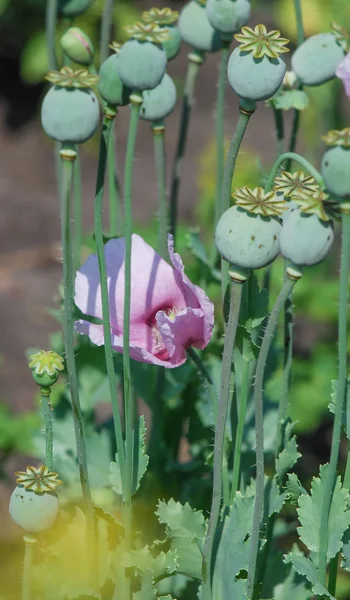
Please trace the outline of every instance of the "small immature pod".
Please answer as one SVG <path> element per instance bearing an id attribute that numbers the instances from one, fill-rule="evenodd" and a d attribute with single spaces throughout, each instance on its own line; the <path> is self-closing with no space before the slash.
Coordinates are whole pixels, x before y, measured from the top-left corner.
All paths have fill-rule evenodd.
<path id="1" fill-rule="evenodd" d="M 309 38 L 297 48 L 292 57 L 292 67 L 299 80 L 304 84 L 310 86 L 315 86 L 320 85 L 335 77 L 337 68 L 344 57 L 346 51 L 347 41 L 345 35 L 338 26 L 333 26 L 333 31 L 326 33 L 320 33 Z"/>
<path id="2" fill-rule="evenodd" d="M 161 121 L 171 113 L 175 106 L 176 102 L 176 87 L 171 77 L 166 73 L 165 73 L 162 80 L 159 85 L 152 90 L 146 90 L 143 94 L 143 101 L 140 110 L 140 118 L 149 121 Z"/>
<path id="3" fill-rule="evenodd" d="M 92 4 L 93 0 L 59 0 L 59 9 L 60 13 L 66 17 L 74 17 L 79 15 L 85 12 L 89 7 Z"/>
<path id="4" fill-rule="evenodd" d="M 209 21 L 213 27 L 221 33 L 223 37 L 227 37 L 229 41 L 233 34 L 239 31 L 249 20 L 251 9 L 250 1 L 246 0 L 207 0 L 206 10 Z"/>
<path id="5" fill-rule="evenodd" d="M 236 199 L 236 204 L 228 209 L 221 217 L 216 228 L 215 241 L 217 248 L 222 257 L 233 265 L 243 268 L 252 269 L 261 268 L 271 263 L 277 256 L 280 250 L 279 239 L 282 227 L 280 217 L 287 208 L 287 205 L 283 198 L 279 197 L 273 192 L 266 194 L 262 188 L 250 189 L 246 187 L 236 190 L 232 197 Z"/>
<path id="6" fill-rule="evenodd" d="M 266 27 L 260 24 L 256 26 L 254 30 L 248 27 L 242 27 L 242 34 L 235 34 L 235 39 L 240 42 L 240 46 L 233 51 L 230 57 L 227 70 L 229 83 L 233 89 L 241 98 L 252 101 L 258 101 L 265 100 L 274 95 L 282 83 L 286 68 L 284 61 L 279 55 L 289 51 L 285 46 L 289 40 L 280 37 L 280 32 L 276 30 L 267 33 Z"/>
<path id="7" fill-rule="evenodd" d="M 133 91 L 124 85 L 119 76 L 119 53 L 121 48 L 121 44 L 114 43 L 109 46 L 114 50 L 115 53 L 108 57 L 100 67 L 98 85 L 98 89 L 101 96 L 107 103 L 113 106 L 123 106 L 128 104 L 130 95 Z"/>
<path id="8" fill-rule="evenodd" d="M 333 194 L 341 198 L 350 198 L 350 128 L 346 128 L 341 131 L 333 130 L 322 138 L 330 147 L 323 156 L 321 166 L 321 171 L 327 190 Z"/>
<path id="9" fill-rule="evenodd" d="M 65 54 L 71 61 L 84 65 L 91 65 L 93 62 L 93 58 L 94 50 L 93 45 L 89 37 L 80 29 L 76 27 L 71 27 L 65 32 L 60 41 L 61 46 Z"/>
<path id="10" fill-rule="evenodd" d="M 168 61 L 174 59 L 179 53 L 181 45 L 181 35 L 179 29 L 176 25 L 179 15 L 178 11 L 173 11 L 169 8 L 166 7 L 161 9 L 153 8 L 148 11 L 145 11 L 142 15 L 142 20 L 146 23 L 155 23 L 160 27 L 166 29 L 168 34 L 168 38 L 162 44 L 167 56 Z"/>
<path id="11" fill-rule="evenodd" d="M 202 52 L 213 52 L 221 49 L 221 37 L 219 31 L 215 30 L 209 21 L 205 6 L 205 0 L 202 2 L 199 0 L 190 0 L 183 8 L 180 14 L 179 25 L 180 32 L 183 40 L 193 48 Z"/>
<path id="12" fill-rule="evenodd" d="M 47 351 L 41 350 L 33 354 L 29 357 L 30 361 L 29 366 L 32 370 L 32 376 L 36 384 L 42 387 L 51 387 L 57 381 L 59 374 L 64 368 L 64 362 L 61 356 L 52 351 Z"/>
<path id="13" fill-rule="evenodd" d="M 46 78 L 54 84 L 44 97 L 41 112 L 41 120 L 44 131 L 53 139 L 62 143 L 78 144 L 84 142 L 93 136 L 98 126 L 100 113 L 98 99 L 89 87 L 97 82 L 97 77 L 89 74 L 88 71 L 82 70 L 74 71 L 68 67 L 63 67 L 60 72 L 49 72 Z"/>
<path id="14" fill-rule="evenodd" d="M 119 54 L 118 70 L 120 78 L 125 85 L 135 91 L 142 91 L 148 89 L 152 89 L 159 84 L 166 70 L 167 58 L 165 51 L 162 44 L 168 37 L 167 29 L 161 28 L 154 23 L 145 23 L 139 22 L 132 26 L 125 28 L 131 37 L 122 47 Z"/>

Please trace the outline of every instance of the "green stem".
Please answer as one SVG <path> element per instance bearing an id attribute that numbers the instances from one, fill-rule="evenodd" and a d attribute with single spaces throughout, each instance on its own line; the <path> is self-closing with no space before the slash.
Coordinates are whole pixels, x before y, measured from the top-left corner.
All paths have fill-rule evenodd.
<path id="1" fill-rule="evenodd" d="M 198 368 L 199 371 L 203 376 L 209 385 L 213 386 L 213 381 L 210 374 L 202 361 L 200 357 L 195 350 L 191 347 L 190 346 L 187 350 L 187 355 L 191 358 Z"/>
<path id="2" fill-rule="evenodd" d="M 240 393 L 238 419 L 237 429 L 235 442 L 234 453 L 232 478 L 231 491 L 231 505 L 239 488 L 240 465 L 241 461 L 242 446 L 247 404 L 250 388 L 250 361 L 244 361 L 242 376 L 242 385 Z"/>
<path id="3" fill-rule="evenodd" d="M 288 296 L 294 287 L 296 280 L 288 278 L 285 282 L 283 287 L 276 301 L 268 321 L 260 349 L 256 370 L 255 379 L 254 395 L 255 415 L 256 455 L 256 490 L 254 510 L 252 532 L 250 546 L 246 596 L 249 600 L 253 597 L 257 559 L 259 548 L 260 530 L 264 504 L 264 441 L 263 418 L 263 386 L 265 367 L 269 351 L 274 335 L 280 313 Z"/>
<path id="4" fill-rule="evenodd" d="M 86 514 L 88 538 L 93 545 L 94 529 L 94 516 L 88 474 L 85 442 L 84 438 L 82 414 L 80 405 L 78 383 L 74 350 L 74 326 L 73 313 L 74 307 L 73 300 L 74 294 L 73 287 L 72 248 L 70 215 L 71 193 L 73 170 L 73 165 L 76 155 L 75 150 L 62 146 L 61 153 L 62 179 L 61 225 L 62 233 L 63 259 L 64 298 L 63 311 L 63 321 L 64 339 L 69 387 L 71 398 L 80 479 Z"/>
<path id="5" fill-rule="evenodd" d="M 294 0 L 294 7 L 296 19 L 297 29 L 297 45 L 300 46 L 304 42 L 305 38 L 305 34 L 303 24 L 301 4 L 301 0 Z M 299 109 L 294 109 L 293 120 L 292 125 L 291 136 L 289 146 L 289 152 L 294 152 L 296 147 L 297 138 L 299 130 L 301 113 Z M 288 159 L 286 170 L 290 171 L 292 159 Z M 301 83 L 298 87 L 299 90 L 303 89 L 303 85 Z"/>
<path id="6" fill-rule="evenodd" d="M 165 129 L 164 125 L 153 123 L 152 128 L 156 169 L 157 192 L 158 200 L 158 212 L 159 216 L 158 237 L 158 252 L 163 259 L 167 260 L 168 256 L 167 244 L 168 226 L 168 217 L 166 191 L 166 166 L 165 143 Z"/>
<path id="7" fill-rule="evenodd" d="M 274 118 L 275 122 L 276 137 L 277 149 L 277 155 L 279 156 L 284 153 L 284 147 L 285 143 L 284 138 L 284 127 L 283 112 L 281 109 L 277 109 L 273 107 Z"/>
<path id="8" fill-rule="evenodd" d="M 345 472 L 344 476 L 343 487 L 348 490 L 350 490 L 350 444 L 348 444 L 348 454 L 347 459 Z"/>
<path id="9" fill-rule="evenodd" d="M 176 230 L 178 215 L 178 203 L 179 189 L 182 172 L 182 164 L 186 148 L 191 111 L 194 101 L 194 95 L 195 85 L 199 69 L 204 60 L 202 55 L 198 52 L 191 52 L 188 56 L 188 65 L 185 82 L 180 121 L 179 133 L 173 169 L 170 193 L 170 231 L 174 238 L 174 243 L 176 240 Z"/>
<path id="10" fill-rule="evenodd" d="M 216 118 L 216 196 L 214 223 L 214 230 L 221 216 L 221 205 L 223 180 L 224 166 L 225 142 L 224 133 L 224 119 L 225 97 L 225 93 L 227 77 L 227 66 L 230 42 L 223 42 L 220 55 L 219 71 L 217 89 Z M 213 262 L 216 262 L 217 252 L 214 242 L 213 253 Z"/>
<path id="11" fill-rule="evenodd" d="M 243 284 L 232 280 L 231 286 L 230 307 L 224 345 L 219 398 L 218 403 L 217 418 L 215 431 L 214 452 L 213 485 L 213 491 L 211 509 L 208 529 L 203 552 L 203 588 L 204 600 L 211 600 L 211 580 L 213 548 L 215 533 L 219 517 L 222 498 L 223 484 L 223 456 L 227 416 L 230 398 L 230 383 L 232 364 L 232 358 L 239 317 Z"/>
<path id="12" fill-rule="evenodd" d="M 101 25 L 100 40 L 100 66 L 108 57 L 108 46 L 111 40 L 111 32 L 113 17 L 114 0 L 105 0 L 104 7 L 102 13 Z"/>
<path id="13" fill-rule="evenodd" d="M 110 312 L 108 291 L 106 262 L 104 249 L 102 219 L 105 176 L 107 161 L 107 157 L 111 131 L 116 113 L 114 110 L 105 108 L 100 140 L 98 166 L 97 173 L 94 210 L 94 229 L 100 274 L 101 296 L 103 323 L 104 343 L 105 358 L 108 378 L 117 448 L 120 465 L 123 488 L 123 493 L 125 488 L 126 474 L 126 468 L 125 451 L 122 430 L 122 424 L 117 392 L 117 383 L 114 366 L 111 338 Z"/>
<path id="14" fill-rule="evenodd" d="M 40 389 L 41 399 L 41 403 L 44 417 L 45 429 L 46 451 L 46 459 L 45 463 L 49 471 L 53 471 L 53 435 L 52 412 L 52 408 L 50 402 L 51 387 L 41 387 Z"/>
<path id="15" fill-rule="evenodd" d="M 142 96 L 135 94 L 130 95 L 131 109 L 126 154 L 124 185 L 125 187 L 124 196 L 125 218 L 125 267 L 124 307 L 123 328 L 123 372 L 124 394 L 125 433 L 126 443 L 126 486 L 124 498 L 125 506 L 125 535 L 127 548 L 131 549 L 131 544 L 132 512 L 131 503 L 133 476 L 133 442 L 132 438 L 134 418 L 133 417 L 133 404 L 131 396 L 130 383 L 130 350 L 129 346 L 130 340 L 130 306 L 131 284 L 131 261 L 132 239 L 132 177 L 136 140 L 140 106 L 142 102 Z M 131 595 L 131 587 L 128 594 Z"/>
<path id="16" fill-rule="evenodd" d="M 267 182 L 265 186 L 265 193 L 266 193 L 272 190 L 275 178 L 278 174 L 280 168 L 284 161 L 290 158 L 291 159 L 299 163 L 303 167 L 312 175 L 322 188 L 324 187 L 323 180 L 321 174 L 314 168 L 312 164 L 299 154 L 291 152 L 286 152 L 277 158 L 270 172 Z"/>
<path id="17" fill-rule="evenodd" d="M 57 60 L 55 46 L 55 36 L 57 20 L 58 6 L 58 0 L 47 0 L 46 13 L 46 34 L 47 44 L 48 60 L 49 70 L 55 70 L 58 68 L 57 64 Z"/>
<path id="18" fill-rule="evenodd" d="M 342 413 L 347 391 L 347 318 L 349 291 L 348 287 L 350 259 L 350 212 L 346 212 L 345 207 L 342 213 L 342 239 L 341 246 L 340 279 L 338 324 L 338 378 L 335 405 L 335 410 L 331 451 L 329 466 L 322 502 L 321 515 L 321 523 L 319 535 L 319 582 L 325 586 L 326 575 L 328 542 L 328 524 L 333 492 L 336 481 L 337 473 L 337 466 L 341 436 L 342 418 Z"/>
<path id="19" fill-rule="evenodd" d="M 337 555 L 331 559 L 329 567 L 329 573 L 328 590 L 331 595 L 335 597 L 336 591 L 337 578 L 339 561 L 340 553 L 337 553 Z"/>
<path id="20" fill-rule="evenodd" d="M 108 149 L 108 163 L 107 167 L 108 173 L 109 210 L 109 235 L 112 237 L 117 237 L 118 235 L 122 235 L 123 230 L 122 221 L 121 196 L 121 191 L 118 173 L 116 149 L 116 136 L 114 122 L 113 122 L 110 135 Z"/>
<path id="21" fill-rule="evenodd" d="M 304 42 L 305 38 L 305 34 L 303 24 L 302 13 L 301 4 L 301 0 L 294 0 L 294 6 L 296 18 L 297 28 L 297 42 L 298 46 L 300 45 Z"/>
<path id="22" fill-rule="evenodd" d="M 80 266 L 81 258 L 82 236 L 82 187 L 81 168 L 81 164 L 79 152 L 77 154 L 77 158 L 74 164 L 74 180 L 73 184 L 74 198 L 74 244 L 75 246 L 74 251 L 75 263 L 76 271 Z"/>
<path id="23" fill-rule="evenodd" d="M 37 543 L 37 539 L 28 534 L 23 537 L 25 547 L 24 550 L 23 578 L 22 583 L 22 600 L 32 600 L 32 584 L 31 572 L 35 547 Z"/>

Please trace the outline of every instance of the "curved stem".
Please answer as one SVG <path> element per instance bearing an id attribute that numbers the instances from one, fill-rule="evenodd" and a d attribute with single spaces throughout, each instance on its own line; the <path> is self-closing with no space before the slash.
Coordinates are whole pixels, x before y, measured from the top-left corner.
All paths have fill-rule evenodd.
<path id="1" fill-rule="evenodd" d="M 224 112 L 225 104 L 226 74 L 230 42 L 223 42 L 220 54 L 219 72 L 218 77 L 216 111 L 216 197 L 214 221 L 214 230 L 220 218 L 221 214 L 221 204 L 223 180 L 224 166 L 225 141 L 224 134 Z M 213 262 L 216 262 L 217 252 L 216 247 L 214 242 L 213 251 Z"/>
<path id="2" fill-rule="evenodd" d="M 245 360 L 242 375 L 242 385 L 240 395 L 237 430 L 236 434 L 234 452 L 232 477 L 231 494 L 230 498 L 232 503 L 239 488 L 240 465 L 241 461 L 242 446 L 247 403 L 250 389 L 250 362 Z"/>
<path id="3" fill-rule="evenodd" d="M 82 237 L 82 187 L 81 168 L 81 164 L 80 157 L 78 151 L 76 160 L 74 164 L 74 180 L 73 184 L 74 198 L 74 251 L 75 263 L 76 271 L 80 266 L 81 257 Z"/>
<path id="4" fill-rule="evenodd" d="M 107 167 L 108 173 L 109 212 L 109 235 L 112 237 L 117 237 L 118 235 L 122 235 L 122 214 L 120 198 L 121 194 L 117 163 L 116 142 L 116 137 L 114 123 L 113 121 L 110 135 L 108 149 L 108 163 Z"/>
<path id="5" fill-rule="evenodd" d="M 153 123 L 152 128 L 156 169 L 157 192 L 158 200 L 158 216 L 159 220 L 158 231 L 158 252 L 163 259 L 167 260 L 168 256 L 167 244 L 168 226 L 168 217 L 166 191 L 166 165 L 165 142 L 165 129 L 164 125 Z"/>
<path id="6" fill-rule="evenodd" d="M 116 113 L 110 109 L 105 109 L 100 140 L 98 166 L 96 184 L 94 211 L 94 228 L 100 277 L 104 341 L 104 348 L 110 395 L 112 408 L 117 450 L 120 464 L 123 494 L 125 487 L 126 472 L 125 459 L 125 451 L 122 430 L 122 424 L 117 392 L 117 384 L 113 360 L 113 355 L 111 339 L 110 315 L 106 263 L 104 248 L 102 223 L 104 188 L 105 176 L 110 135 Z"/>
<path id="7" fill-rule="evenodd" d="M 328 541 L 328 524 L 333 492 L 336 481 L 337 473 L 337 466 L 341 436 L 342 417 L 342 413 L 347 391 L 347 318 L 349 291 L 348 287 L 350 260 L 350 212 L 342 211 L 342 232 L 340 274 L 339 306 L 338 321 L 338 377 L 336 395 L 331 454 L 323 498 L 321 512 L 321 525 L 319 535 L 319 582 L 323 585 L 325 584 L 326 576 Z"/>
<path id="8" fill-rule="evenodd" d="M 195 85 L 200 66 L 203 62 L 203 57 L 200 53 L 192 52 L 188 56 L 188 65 L 185 82 L 180 121 L 179 133 L 175 157 L 173 167 L 172 178 L 170 192 L 170 231 L 174 238 L 174 244 L 176 240 L 176 230 L 178 214 L 178 200 L 180 183 L 182 171 L 182 163 L 186 148 L 189 125 L 192 107 L 194 102 L 194 95 Z"/>
<path id="9" fill-rule="evenodd" d="M 222 498 L 222 491 L 223 483 L 222 479 L 223 465 L 223 456 L 227 416 L 230 397 L 230 383 L 232 363 L 232 357 L 239 317 L 243 285 L 232 280 L 231 288 L 230 307 L 225 339 L 221 374 L 220 391 L 218 403 L 217 418 L 215 431 L 214 452 L 213 485 L 213 492 L 209 524 L 203 552 L 203 586 L 204 600 L 211 600 L 211 579 L 213 546 L 216 529 L 219 517 Z"/>
<path id="10" fill-rule="evenodd" d="M 23 578 L 22 581 L 22 600 L 32 600 L 31 571 L 32 566 L 34 551 L 35 547 L 37 543 L 37 539 L 28 534 L 23 537 L 25 547 L 24 550 Z"/>
<path id="11" fill-rule="evenodd" d="M 100 65 L 107 59 L 108 55 L 108 46 L 110 42 L 111 38 L 111 31 L 113 16 L 114 0 L 105 0 L 104 8 L 103 8 L 101 24 L 100 41 Z"/>
<path id="12" fill-rule="evenodd" d="M 51 387 L 40 387 L 41 403 L 44 417 L 45 429 L 46 455 L 45 463 L 49 471 L 53 471 L 53 435 L 52 412 L 52 408 L 50 402 Z"/>
<path id="13" fill-rule="evenodd" d="M 290 158 L 291 159 L 299 163 L 303 167 L 312 175 L 323 189 L 323 180 L 321 174 L 314 168 L 312 164 L 299 154 L 291 152 L 286 152 L 277 158 L 270 172 L 267 182 L 265 186 L 265 193 L 266 193 L 272 190 L 275 178 L 278 174 L 280 168 L 284 161 Z"/>
<path id="14" fill-rule="evenodd" d="M 268 321 L 260 349 L 256 370 L 254 394 L 255 416 L 256 448 L 256 489 L 252 533 L 250 544 L 249 560 L 246 595 L 249 600 L 252 598 L 254 589 L 256 568 L 259 545 L 261 522 L 264 504 L 264 459 L 263 414 L 263 384 L 265 368 L 269 350 L 272 342 L 280 313 L 288 296 L 294 287 L 296 280 L 288 278 L 285 282 L 283 287 L 276 301 Z"/>
<path id="15" fill-rule="evenodd" d="M 278 157 L 284 153 L 284 147 L 285 143 L 284 138 L 284 128 L 283 111 L 274 107 L 273 108 L 274 117 L 275 123 L 276 136 L 277 152 Z"/>
<path id="16" fill-rule="evenodd" d="M 58 7 L 58 0 L 47 0 L 46 13 L 46 30 L 47 46 L 48 58 L 49 70 L 55 70 L 58 68 L 55 47 L 55 35 L 57 19 Z"/>
<path id="17" fill-rule="evenodd" d="M 77 153 L 70 148 L 66 148 L 62 145 L 61 151 L 62 179 L 61 223 L 62 235 L 63 259 L 64 300 L 63 309 L 63 320 L 64 340 L 69 388 L 71 398 L 80 479 L 86 514 L 88 539 L 94 535 L 94 516 L 88 474 L 85 442 L 84 438 L 82 414 L 80 404 L 77 374 L 74 351 L 74 338 L 73 301 L 74 294 L 73 287 L 72 248 L 70 214 L 72 180 L 73 172 L 73 164 Z M 93 549 L 93 537 L 90 545 Z"/>

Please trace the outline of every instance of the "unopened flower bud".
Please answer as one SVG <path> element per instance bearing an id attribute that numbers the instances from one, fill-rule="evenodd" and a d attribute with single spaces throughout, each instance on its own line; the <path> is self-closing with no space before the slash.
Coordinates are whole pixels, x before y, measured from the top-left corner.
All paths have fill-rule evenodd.
<path id="1" fill-rule="evenodd" d="M 66 55 L 71 61 L 84 65 L 88 65 L 92 64 L 94 51 L 93 45 L 89 37 L 78 27 L 70 27 L 62 37 L 60 42 L 63 50 Z"/>

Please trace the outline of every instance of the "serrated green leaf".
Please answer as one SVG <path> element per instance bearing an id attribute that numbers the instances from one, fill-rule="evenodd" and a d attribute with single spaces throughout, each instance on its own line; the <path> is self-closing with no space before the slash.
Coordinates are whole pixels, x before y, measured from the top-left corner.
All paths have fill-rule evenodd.
<path id="1" fill-rule="evenodd" d="M 274 600 L 306 600 L 311 599 L 312 593 L 310 584 L 294 570 L 291 564 L 285 564 L 283 555 L 280 551 L 270 555 L 267 565 L 267 571 L 264 580 L 263 597 L 270 598 Z"/>
<path id="2" fill-rule="evenodd" d="M 136 600 L 157 600 L 156 590 L 153 584 L 153 575 L 151 570 L 147 569 L 143 574 L 142 572 L 141 581 L 141 590 L 133 594 L 133 598 Z"/>
<path id="3" fill-rule="evenodd" d="M 152 571 L 154 580 L 158 581 L 173 574 L 177 568 L 177 558 L 176 551 L 170 550 L 166 553 L 162 552 L 155 557 L 152 554 L 148 546 L 147 545 L 140 550 L 131 551 L 123 557 L 123 565 L 126 567 L 132 567 L 141 572 L 145 572 L 150 569 Z"/>
<path id="4" fill-rule="evenodd" d="M 303 494 L 299 497 L 297 513 L 301 526 L 297 529 L 301 540 L 311 552 L 319 552 L 319 536 L 321 524 L 321 515 L 323 499 L 325 491 L 326 481 L 329 464 L 320 467 L 320 477 L 314 477 L 311 486 L 311 495 Z M 335 556 L 342 546 L 342 538 L 344 533 L 350 525 L 350 511 L 347 504 L 348 491 L 341 487 L 341 478 L 338 477 L 335 486 L 329 515 L 327 559 L 329 560 Z"/>
<path id="5" fill-rule="evenodd" d="M 298 505 L 299 496 L 303 493 L 308 494 L 302 486 L 296 474 L 294 473 L 289 473 L 287 476 L 287 481 L 285 486 L 285 490 L 288 496 L 289 502 L 292 504 Z"/>
<path id="6" fill-rule="evenodd" d="M 140 482 L 148 466 L 149 458 L 145 451 L 145 445 L 146 427 L 144 418 L 142 414 L 137 425 L 133 431 L 133 443 L 134 453 L 133 477 L 132 494 L 134 495 L 140 486 Z M 117 494 L 122 495 L 122 480 L 118 453 L 115 454 L 115 462 L 110 462 L 110 472 L 109 479 L 112 485 L 113 489 Z"/>
<path id="7" fill-rule="evenodd" d="M 258 279 L 254 273 L 251 278 L 251 282 L 249 283 L 251 292 L 250 291 L 251 296 L 250 305 L 248 313 L 248 317 L 251 321 L 252 328 L 255 328 L 259 326 L 268 314 L 268 302 L 269 298 L 268 291 L 264 288 L 259 287 Z"/>
<path id="8" fill-rule="evenodd" d="M 242 325 L 238 325 L 235 340 L 235 344 L 239 351 L 242 357 L 246 361 L 252 361 L 257 359 L 259 352 L 259 346 L 253 342 L 252 337 L 250 332 L 247 328 Z"/>
<path id="9" fill-rule="evenodd" d="M 283 450 L 279 454 L 275 462 L 276 474 L 279 481 L 282 481 L 285 475 L 296 463 L 301 456 L 298 450 L 296 439 L 296 437 L 292 435 L 294 424 L 289 418 L 283 425 Z"/>
<path id="10" fill-rule="evenodd" d="M 198 228 L 193 228 L 188 231 L 187 237 L 187 248 L 199 262 L 207 268 L 209 273 L 215 281 L 221 281 L 221 274 L 219 270 L 214 268 L 213 267 L 209 258 L 206 252 L 206 250 L 200 238 L 200 233 Z"/>
<path id="11" fill-rule="evenodd" d="M 350 376 L 347 382 L 347 400 L 343 408 L 342 413 L 342 423 L 347 437 L 350 441 Z M 337 390 L 338 383 L 336 380 L 332 380 L 332 387 L 331 402 L 329 405 L 329 409 L 334 415 L 335 411 L 335 402 Z"/>
<path id="12" fill-rule="evenodd" d="M 306 93 L 302 90 L 285 90 L 280 92 L 273 98 L 270 101 L 276 109 L 288 110 L 293 108 L 297 110 L 303 110 L 307 108 L 309 104 L 309 99 Z"/>
<path id="13" fill-rule="evenodd" d="M 301 575 L 305 577 L 310 582 L 312 586 L 312 590 L 315 595 L 324 596 L 332 600 L 336 600 L 327 590 L 327 589 L 318 582 L 318 573 L 317 569 L 315 565 L 310 558 L 308 558 L 301 553 L 299 549 L 295 546 L 289 554 L 285 558 L 286 564 L 291 563 L 296 571 Z"/>
<path id="14" fill-rule="evenodd" d="M 171 549 L 177 551 L 178 568 L 178 572 L 190 577 L 201 580 L 202 556 L 202 548 L 205 536 L 206 528 L 205 520 L 202 512 L 193 510 L 187 502 L 184 506 L 170 498 L 169 502 L 160 501 L 157 508 L 156 514 L 160 523 L 165 524 L 167 536 L 170 538 Z"/>

